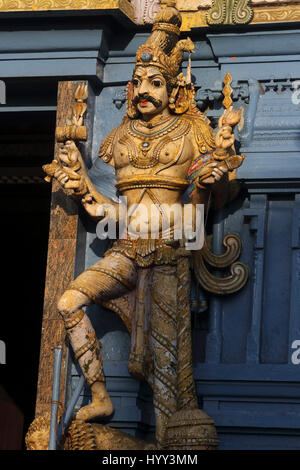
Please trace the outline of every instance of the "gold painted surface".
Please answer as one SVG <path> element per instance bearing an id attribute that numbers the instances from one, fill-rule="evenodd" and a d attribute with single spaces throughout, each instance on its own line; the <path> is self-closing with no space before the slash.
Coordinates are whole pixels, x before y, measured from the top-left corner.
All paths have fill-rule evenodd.
<path id="1" fill-rule="evenodd" d="M 210 8 L 212 4 L 212 0 L 177 0 L 176 5 L 178 9 L 180 12 L 185 11 L 197 11 L 202 8 Z"/>
<path id="2" fill-rule="evenodd" d="M 300 1 L 285 2 L 284 4 L 279 0 L 272 2 L 248 2 L 253 12 L 252 18 L 248 24 L 267 23 L 295 22 L 300 20 Z M 181 7 L 180 12 L 182 16 L 182 24 L 181 31 L 189 31 L 194 28 L 203 27 L 209 27 L 207 17 L 210 5 L 199 5 L 199 9 L 196 8 L 197 2 L 190 5 L 190 9 L 184 6 L 184 3 L 180 2 Z M 237 22 L 230 21 L 220 22 L 220 24 L 236 24 Z M 224 13 L 224 18 L 231 16 L 231 12 L 227 10 Z M 210 24 L 214 24 L 212 21 Z"/>
<path id="3" fill-rule="evenodd" d="M 233 103 L 231 96 L 233 91 L 233 90 L 231 87 L 232 77 L 230 73 L 228 71 L 224 79 L 224 85 L 225 85 L 222 92 L 224 96 L 223 103 L 224 106 L 227 110 Z"/>
<path id="4" fill-rule="evenodd" d="M 125 14 L 128 18 L 134 22 L 136 17 L 133 4 L 126 0 L 0 0 L 0 12 L 35 11 L 68 10 L 103 10 L 103 12 L 119 11 Z M 295 22 L 300 20 L 300 1 L 288 0 L 283 1 L 279 0 L 268 2 L 261 0 L 254 0 L 248 3 L 253 11 L 253 17 L 249 24 L 264 23 Z M 212 0 L 177 0 L 177 6 L 182 16 L 182 21 L 181 32 L 190 31 L 194 28 L 205 27 L 209 27 L 209 22 L 207 19 L 208 12 L 212 5 Z M 231 17 L 231 11 L 227 9 L 224 16 Z M 225 23 L 220 24 L 235 24 L 236 22 Z"/>
<path id="5" fill-rule="evenodd" d="M 206 10 L 201 10 L 194 12 L 185 11 L 181 11 L 182 19 L 182 24 L 181 31 L 189 31 L 193 29 L 193 28 L 209 26 L 207 25 L 206 14 L 207 10 L 205 9 Z"/>
<path id="6" fill-rule="evenodd" d="M 99 10 L 110 11 L 119 10 L 127 16 L 134 22 L 134 10 L 132 4 L 127 0 L 0 0 L 0 11 L 36 11 L 59 10 Z"/>
<path id="7" fill-rule="evenodd" d="M 251 23 L 268 23 L 291 22 L 300 21 L 300 4 L 293 4 L 291 5 L 284 5 L 260 6 L 254 8 L 254 15 L 253 19 Z"/>

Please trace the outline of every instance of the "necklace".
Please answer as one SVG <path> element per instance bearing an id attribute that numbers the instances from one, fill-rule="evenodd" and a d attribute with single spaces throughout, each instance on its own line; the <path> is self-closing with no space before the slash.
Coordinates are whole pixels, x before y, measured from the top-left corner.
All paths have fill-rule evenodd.
<path id="1" fill-rule="evenodd" d="M 161 120 L 161 121 L 154 124 L 152 122 L 148 123 L 144 121 L 140 120 L 137 121 L 138 125 L 143 127 L 145 128 L 152 129 L 157 127 L 169 121 L 170 119 L 170 117 L 165 118 L 167 119 Z"/>
<path id="2" fill-rule="evenodd" d="M 140 168 L 150 168 L 157 165 L 159 158 L 159 154 L 156 152 L 150 152 L 150 156 L 148 153 L 151 149 L 154 142 L 151 141 L 158 139 L 157 138 L 165 136 L 172 131 L 177 128 L 180 122 L 180 115 L 173 120 L 166 126 L 159 130 L 152 133 L 145 133 L 136 129 L 134 121 L 130 121 L 129 125 L 127 127 L 128 132 L 131 136 L 140 141 L 138 145 L 138 152 L 130 151 L 129 154 L 129 160 L 135 167 Z"/>
<path id="3" fill-rule="evenodd" d="M 164 128 L 154 132 L 155 133 L 145 133 L 136 129 L 136 128 L 133 121 L 130 122 L 131 126 L 130 126 L 132 131 L 139 136 L 145 138 L 143 139 L 151 140 L 156 137 L 172 130 L 173 126 L 176 125 L 179 120 L 180 117 L 178 116 L 171 122 L 166 126 Z"/>

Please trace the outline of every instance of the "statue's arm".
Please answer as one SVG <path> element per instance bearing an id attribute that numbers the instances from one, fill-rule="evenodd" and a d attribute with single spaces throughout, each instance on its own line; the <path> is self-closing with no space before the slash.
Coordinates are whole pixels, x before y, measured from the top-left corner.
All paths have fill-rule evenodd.
<path id="1" fill-rule="evenodd" d="M 231 199 L 231 193 L 230 182 L 233 178 L 233 171 L 240 166 L 244 159 L 244 155 L 236 155 L 234 140 L 233 127 L 238 123 L 241 116 L 239 111 L 236 111 L 231 108 L 224 112 L 219 121 L 218 131 L 215 133 L 207 123 L 201 122 L 194 123 L 193 143 L 195 156 L 189 172 L 189 176 L 194 186 L 194 198 L 197 202 L 206 204 L 209 199 L 215 208 L 220 208 Z"/>
<path id="2" fill-rule="evenodd" d="M 74 141 L 67 141 L 59 150 L 58 155 L 58 159 L 53 161 L 50 165 L 44 165 L 43 168 L 47 175 L 56 179 L 67 193 L 80 202 L 86 211 L 95 221 L 99 221 L 105 216 L 109 215 L 111 209 L 115 218 L 118 210 L 118 204 L 107 197 L 97 190 L 88 175 L 81 155 Z"/>

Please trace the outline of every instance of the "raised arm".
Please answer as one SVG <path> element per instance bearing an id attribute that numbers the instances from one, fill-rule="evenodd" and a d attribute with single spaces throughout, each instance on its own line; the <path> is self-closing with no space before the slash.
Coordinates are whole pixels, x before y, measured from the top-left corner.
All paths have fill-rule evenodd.
<path id="1" fill-rule="evenodd" d="M 100 221 L 103 217 L 108 216 L 111 209 L 114 217 L 118 216 L 118 204 L 100 193 L 95 187 L 88 176 L 86 170 L 82 157 L 74 141 L 70 140 L 60 147 L 57 160 L 53 160 L 51 164 L 44 165 L 43 168 L 48 177 L 56 179 L 67 193 L 80 202 L 89 215 L 96 221 Z"/>

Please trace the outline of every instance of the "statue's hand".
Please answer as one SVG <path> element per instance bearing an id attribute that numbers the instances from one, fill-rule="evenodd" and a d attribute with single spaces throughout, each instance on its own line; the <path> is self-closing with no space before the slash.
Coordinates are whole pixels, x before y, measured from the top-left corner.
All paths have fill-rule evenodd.
<path id="1" fill-rule="evenodd" d="M 64 145 L 59 148 L 58 155 L 59 162 L 64 166 L 71 168 L 76 166 L 77 168 L 80 161 L 80 153 L 74 141 L 68 140 Z"/>
<path id="2" fill-rule="evenodd" d="M 228 168 L 226 164 L 222 162 L 213 162 L 208 164 L 200 171 L 198 182 L 201 184 L 208 185 L 213 184 L 216 182 L 220 181 L 223 176 L 228 172 Z"/>
<path id="3" fill-rule="evenodd" d="M 56 169 L 55 173 L 53 175 L 64 189 L 70 189 L 77 190 L 81 188 L 82 187 L 82 183 L 80 175 L 79 175 L 74 171 L 68 168 L 61 167 Z"/>
<path id="4" fill-rule="evenodd" d="M 241 166 L 245 158 L 244 154 L 240 155 L 233 155 L 221 161 L 215 162 L 210 163 L 203 167 L 199 174 L 198 178 L 199 188 L 202 184 L 206 185 L 213 184 L 221 180 L 221 179 L 225 174 L 238 168 Z"/>
<path id="5" fill-rule="evenodd" d="M 227 154 L 226 153 L 227 149 L 229 149 L 234 143 L 235 138 L 233 133 L 232 132 L 232 128 L 229 126 L 222 126 L 218 131 L 215 138 L 216 150 L 217 155 Z"/>
<path id="6" fill-rule="evenodd" d="M 222 115 L 219 119 L 218 126 L 218 131 L 216 135 L 215 141 L 216 145 L 216 154 L 219 155 L 226 154 L 227 150 L 228 149 L 233 146 L 235 138 L 233 132 L 233 128 L 240 120 L 242 116 L 242 109 L 236 110 L 231 107 L 225 110 Z"/>
<path id="7" fill-rule="evenodd" d="M 84 182 L 82 176 L 78 172 L 81 167 L 79 150 L 78 150 L 74 141 L 67 141 L 63 146 L 59 148 L 57 160 L 53 160 L 51 164 L 42 166 L 44 170 L 50 178 L 54 177 L 60 184 L 64 189 L 72 190 L 78 193 L 83 191 L 84 187 Z"/>
<path id="8" fill-rule="evenodd" d="M 108 213 L 103 204 L 99 204 L 95 199 L 92 194 L 88 193 L 82 198 L 81 202 L 84 208 L 89 215 L 95 219 L 100 220 L 107 216 Z"/>

